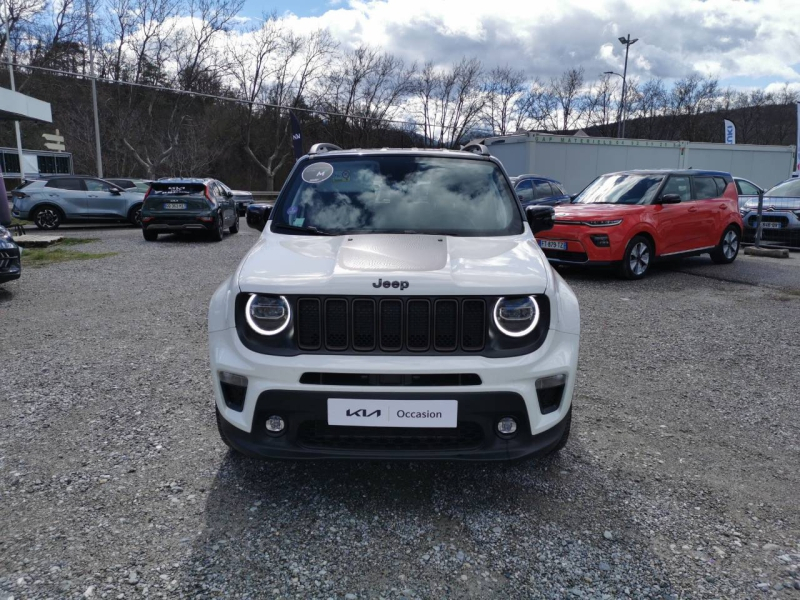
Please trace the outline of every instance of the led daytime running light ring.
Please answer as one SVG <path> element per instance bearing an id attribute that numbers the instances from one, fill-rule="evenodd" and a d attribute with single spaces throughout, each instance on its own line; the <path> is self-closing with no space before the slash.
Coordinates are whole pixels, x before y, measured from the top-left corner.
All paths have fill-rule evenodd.
<path id="1" fill-rule="evenodd" d="M 535 315 L 529 327 L 522 331 L 516 332 L 508 331 L 500 324 L 499 313 L 500 303 L 506 298 L 504 297 L 499 298 L 494 307 L 493 314 L 495 324 L 501 332 L 510 337 L 522 337 L 528 334 L 534 330 L 538 323 L 540 318 L 540 309 L 535 297 L 531 295 L 527 297 L 533 302 L 535 310 Z"/>
<path id="2" fill-rule="evenodd" d="M 245 309 L 245 315 L 248 325 L 257 333 L 268 336 L 276 335 L 284 330 L 289 324 L 291 320 L 291 309 L 289 304 L 285 297 L 279 296 L 285 307 L 287 312 L 287 316 L 285 321 L 279 328 L 272 330 L 265 330 L 258 326 L 254 321 L 251 315 L 251 307 L 254 300 L 257 296 L 257 294 L 251 294 L 251 295 L 247 302 Z"/>

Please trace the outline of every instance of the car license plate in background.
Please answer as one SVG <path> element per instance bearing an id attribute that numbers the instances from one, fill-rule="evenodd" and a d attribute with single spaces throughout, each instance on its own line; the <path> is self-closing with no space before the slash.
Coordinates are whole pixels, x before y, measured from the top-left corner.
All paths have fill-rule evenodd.
<path id="1" fill-rule="evenodd" d="M 328 425 L 376 427 L 456 428 L 457 424 L 458 401 L 454 400 L 382 400 L 329 398 L 327 403 Z"/>
<path id="2" fill-rule="evenodd" d="M 563 250 L 567 250 L 567 242 L 555 241 L 547 240 L 543 240 L 539 239 L 538 242 L 541 248 L 548 249 Z"/>
<path id="3" fill-rule="evenodd" d="M 770 222 L 762 221 L 762 224 L 763 228 L 778 229 L 782 227 L 781 223 L 779 222 Z"/>
<path id="4" fill-rule="evenodd" d="M 167 203 L 163 205 L 165 209 L 186 209 L 187 205 L 184 203 Z"/>

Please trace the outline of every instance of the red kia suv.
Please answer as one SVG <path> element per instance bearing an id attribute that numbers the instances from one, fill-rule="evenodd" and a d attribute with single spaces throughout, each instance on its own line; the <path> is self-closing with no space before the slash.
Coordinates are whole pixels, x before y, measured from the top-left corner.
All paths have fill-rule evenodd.
<path id="1" fill-rule="evenodd" d="M 552 264 L 616 266 L 624 278 L 639 279 L 646 275 L 656 258 L 686 256 L 708 253 L 715 263 L 731 263 L 737 256 L 744 224 L 738 210 L 738 197 L 735 183 L 729 173 L 703 170 L 638 170 L 608 174 L 598 177 L 568 204 L 556 207 L 554 228 L 537 234 L 538 243 Z"/>

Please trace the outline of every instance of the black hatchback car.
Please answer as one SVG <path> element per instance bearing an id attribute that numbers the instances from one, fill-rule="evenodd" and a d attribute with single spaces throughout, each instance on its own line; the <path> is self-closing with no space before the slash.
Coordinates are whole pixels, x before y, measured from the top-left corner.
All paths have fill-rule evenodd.
<path id="1" fill-rule="evenodd" d="M 14 241 L 9 231 L 0 224 L 0 283 L 4 283 L 21 277 L 21 249 Z"/>
<path id="2" fill-rule="evenodd" d="M 186 231 L 196 231 L 207 232 L 214 241 L 223 240 L 224 229 L 228 229 L 233 234 L 239 232 L 239 217 L 234 197 L 215 179 L 203 179 L 181 178 L 154 181 L 145 197 L 142 209 L 142 224 L 144 240 L 155 241 L 160 233 L 170 233 Z"/>

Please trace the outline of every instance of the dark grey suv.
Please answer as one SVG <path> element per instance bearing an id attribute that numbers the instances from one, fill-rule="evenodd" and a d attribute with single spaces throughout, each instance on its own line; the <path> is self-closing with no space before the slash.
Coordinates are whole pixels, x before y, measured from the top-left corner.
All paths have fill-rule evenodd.
<path id="1" fill-rule="evenodd" d="M 39 229 L 52 230 L 67 222 L 128 221 L 137 226 L 141 226 L 141 210 L 144 194 L 140 192 L 125 190 L 105 180 L 90 177 L 70 176 L 60 176 L 44 179 L 26 181 L 11 193 L 13 200 L 13 216 L 20 219 L 31 220 Z"/>

